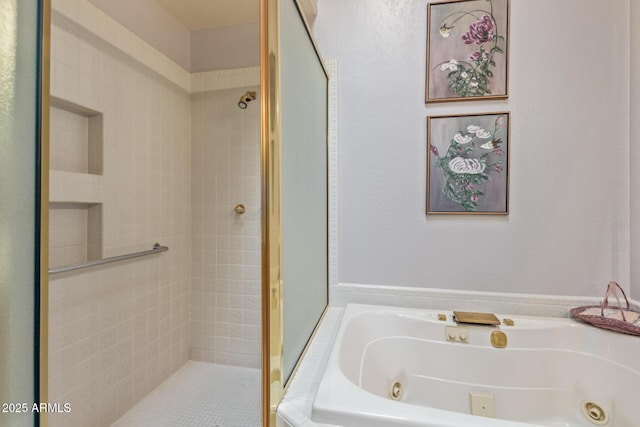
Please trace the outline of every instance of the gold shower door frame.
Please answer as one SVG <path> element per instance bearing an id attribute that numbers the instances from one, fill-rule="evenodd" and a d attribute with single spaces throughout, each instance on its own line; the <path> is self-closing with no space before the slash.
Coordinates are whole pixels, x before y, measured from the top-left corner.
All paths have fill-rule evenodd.
<path id="1" fill-rule="evenodd" d="M 261 268 L 262 274 L 262 421 L 263 427 L 276 427 L 276 407 L 282 399 L 286 388 L 295 374 L 302 359 L 326 312 L 325 308 L 313 332 L 288 381 L 284 380 L 282 274 L 281 169 L 282 147 L 281 141 L 280 40 L 279 4 L 282 0 L 260 0 L 260 62 L 261 106 L 261 193 L 262 212 L 261 214 L 262 256 Z M 329 74 L 322 60 L 299 0 L 290 0 L 295 2 L 301 19 L 327 78 Z"/>
<path id="2" fill-rule="evenodd" d="M 283 377 L 283 340 L 281 274 L 281 188 L 280 184 L 281 174 L 280 91 L 278 83 L 280 79 L 280 71 L 278 66 L 280 53 L 279 40 L 278 0 L 260 0 L 260 58 L 261 124 L 261 225 L 262 245 L 261 249 L 262 301 L 261 311 L 262 321 L 262 421 L 263 427 L 275 426 L 276 408 L 283 395 L 284 390 Z"/>
<path id="3" fill-rule="evenodd" d="M 37 390 L 36 397 L 40 403 L 49 403 L 48 382 L 49 373 L 48 366 L 48 329 L 49 277 L 48 273 L 49 261 L 49 163 L 50 105 L 50 73 L 51 53 L 50 49 L 51 33 L 51 0 L 41 0 L 41 40 L 40 53 L 41 57 L 40 94 L 40 163 L 39 167 L 40 177 L 39 183 L 40 189 L 39 199 L 40 205 L 40 246 L 39 251 L 40 255 L 39 290 L 39 306 L 35 308 L 40 312 L 36 320 L 38 322 L 39 344 L 37 357 L 39 370 L 37 374 Z M 40 427 L 48 427 L 48 415 L 46 411 L 36 414 Z"/>

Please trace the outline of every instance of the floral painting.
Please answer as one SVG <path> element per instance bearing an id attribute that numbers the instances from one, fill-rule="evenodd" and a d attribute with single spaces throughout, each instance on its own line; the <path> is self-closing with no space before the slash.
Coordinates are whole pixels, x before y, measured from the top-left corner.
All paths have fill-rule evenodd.
<path id="1" fill-rule="evenodd" d="M 427 74 L 426 85 L 426 102 L 435 102 L 495 98 L 506 98 L 508 94 L 508 30 L 509 0 L 459 0 L 440 3 L 428 4 Z"/>
<path id="2" fill-rule="evenodd" d="M 510 114 L 506 112 L 496 113 L 450 116 L 438 116 L 428 117 L 427 184 L 427 214 L 473 213 L 484 214 L 508 214 L 508 188 L 509 128 Z"/>

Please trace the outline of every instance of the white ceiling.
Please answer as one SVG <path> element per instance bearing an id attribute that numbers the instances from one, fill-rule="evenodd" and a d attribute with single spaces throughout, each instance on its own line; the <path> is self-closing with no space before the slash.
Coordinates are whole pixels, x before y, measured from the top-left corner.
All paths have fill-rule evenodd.
<path id="1" fill-rule="evenodd" d="M 256 22 L 259 20 L 259 0 L 156 0 L 160 5 L 191 31 L 231 26 Z"/>

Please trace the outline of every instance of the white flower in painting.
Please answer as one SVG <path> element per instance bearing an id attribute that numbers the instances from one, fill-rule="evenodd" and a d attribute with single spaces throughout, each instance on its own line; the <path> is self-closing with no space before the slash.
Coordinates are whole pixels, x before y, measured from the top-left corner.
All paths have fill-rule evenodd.
<path id="1" fill-rule="evenodd" d="M 486 168 L 486 164 L 481 162 L 477 159 L 467 159 L 460 157 L 454 157 L 448 164 L 451 171 L 458 174 L 479 174 L 483 172 Z"/>
<path id="2" fill-rule="evenodd" d="M 467 132 L 471 134 L 475 134 L 478 138 L 484 139 L 488 138 L 492 135 L 479 126 L 475 125 L 470 125 L 468 126 L 467 127 Z"/>
<path id="3" fill-rule="evenodd" d="M 500 145 L 501 143 L 502 145 L 502 140 L 498 139 L 496 139 L 485 143 L 485 144 L 480 145 L 480 148 L 487 150 L 494 150 L 499 149 Z"/>
<path id="4" fill-rule="evenodd" d="M 459 144 L 465 144 L 469 143 L 472 139 L 473 138 L 469 135 L 462 135 L 461 133 L 457 133 L 454 137 L 453 140 Z"/>
<path id="5" fill-rule="evenodd" d="M 440 68 L 442 71 L 447 71 L 445 70 L 450 69 L 452 71 L 456 71 L 458 68 L 459 63 L 457 60 L 453 59 L 450 60 L 450 61 L 443 64 L 442 65 Z"/>
<path id="6" fill-rule="evenodd" d="M 448 27 L 444 22 L 440 27 L 439 31 L 442 37 L 444 38 L 448 38 L 450 36 L 451 30 L 454 28 L 452 27 Z"/>
<path id="7" fill-rule="evenodd" d="M 483 129 L 479 129 L 476 133 L 477 138 L 486 139 L 492 136 L 491 135 L 491 134 Z"/>
<path id="8" fill-rule="evenodd" d="M 467 78 L 468 76 L 469 75 L 465 72 L 463 72 L 460 74 L 462 78 Z"/>

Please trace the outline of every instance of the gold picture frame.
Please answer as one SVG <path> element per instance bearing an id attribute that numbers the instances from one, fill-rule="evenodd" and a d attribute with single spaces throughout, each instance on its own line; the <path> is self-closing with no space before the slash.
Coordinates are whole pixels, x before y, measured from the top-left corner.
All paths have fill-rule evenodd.
<path id="1" fill-rule="evenodd" d="M 498 99 L 508 99 L 509 25 L 510 0 L 454 0 L 428 4 L 427 23 L 426 88 L 425 103 L 477 100 Z"/>
<path id="2" fill-rule="evenodd" d="M 426 210 L 427 215 L 440 214 L 472 214 L 509 215 L 510 131 L 511 118 L 509 112 L 491 112 L 486 113 L 459 115 L 431 116 L 427 118 L 427 165 Z"/>

